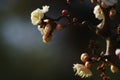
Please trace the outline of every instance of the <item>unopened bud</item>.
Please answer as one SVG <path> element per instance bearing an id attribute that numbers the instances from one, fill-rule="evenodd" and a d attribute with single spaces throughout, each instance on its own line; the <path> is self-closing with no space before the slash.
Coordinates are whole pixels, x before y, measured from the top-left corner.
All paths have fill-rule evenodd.
<path id="1" fill-rule="evenodd" d="M 91 68 L 92 64 L 91 62 L 87 61 L 86 63 L 85 61 L 85 65 L 87 68 Z"/>
<path id="2" fill-rule="evenodd" d="M 116 49 L 115 52 L 116 55 L 119 59 L 120 57 L 120 49 Z"/>
<path id="3" fill-rule="evenodd" d="M 71 2 L 71 0 L 67 0 L 67 4 L 70 4 Z"/>
<path id="4" fill-rule="evenodd" d="M 116 10 L 115 9 L 111 9 L 109 13 L 110 18 L 113 18 L 116 14 Z"/>
<path id="5" fill-rule="evenodd" d="M 57 24 L 56 29 L 58 30 L 62 30 L 63 29 L 63 25 L 61 24 Z"/>
<path id="6" fill-rule="evenodd" d="M 110 68 L 112 73 L 114 73 L 118 72 L 118 68 L 117 68 L 113 65 L 111 65 Z"/>
<path id="7" fill-rule="evenodd" d="M 105 2 L 101 2 L 101 6 L 104 8 L 108 8 L 108 6 Z"/>
<path id="8" fill-rule="evenodd" d="M 62 14 L 63 16 L 67 16 L 68 15 L 68 11 L 66 10 L 62 10 Z"/>
<path id="9" fill-rule="evenodd" d="M 91 3 L 96 3 L 98 1 L 96 0 L 91 0 Z"/>
<path id="10" fill-rule="evenodd" d="M 73 22 L 77 22 L 79 20 L 77 18 L 73 18 Z"/>
<path id="11" fill-rule="evenodd" d="M 80 58 L 83 63 L 84 61 L 84 63 L 89 59 L 89 55 L 86 53 L 82 53 Z"/>

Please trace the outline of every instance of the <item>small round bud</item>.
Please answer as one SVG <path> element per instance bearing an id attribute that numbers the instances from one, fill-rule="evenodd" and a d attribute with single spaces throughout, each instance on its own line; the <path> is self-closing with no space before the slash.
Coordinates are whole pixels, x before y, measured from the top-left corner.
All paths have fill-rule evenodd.
<path id="1" fill-rule="evenodd" d="M 91 59 L 94 63 L 95 61 L 96 63 L 97 59 L 96 57 L 92 57 Z"/>
<path id="2" fill-rule="evenodd" d="M 84 61 L 84 63 L 89 59 L 89 55 L 86 53 L 82 53 L 80 58 L 83 63 Z"/>
<path id="3" fill-rule="evenodd" d="M 116 56 L 120 58 L 120 49 L 116 49 L 115 53 L 116 55 Z"/>
<path id="4" fill-rule="evenodd" d="M 105 77 L 105 73 L 104 72 L 100 74 L 101 77 Z"/>
<path id="5" fill-rule="evenodd" d="M 108 8 L 108 6 L 105 2 L 101 2 L 101 6 L 104 8 Z"/>
<path id="6" fill-rule="evenodd" d="M 67 16 L 68 15 L 68 11 L 66 10 L 62 10 L 62 14 L 63 16 Z"/>
<path id="7" fill-rule="evenodd" d="M 115 9 L 111 9 L 109 13 L 110 18 L 113 18 L 116 14 L 116 10 Z"/>
<path id="8" fill-rule="evenodd" d="M 96 0 L 91 0 L 91 3 L 96 3 L 98 1 Z"/>
<path id="9" fill-rule="evenodd" d="M 104 75 L 103 80 L 110 80 L 110 78 L 106 76 L 105 77 Z"/>
<path id="10" fill-rule="evenodd" d="M 63 29 L 63 25 L 61 24 L 57 24 L 56 29 L 58 30 L 62 30 Z"/>
<path id="11" fill-rule="evenodd" d="M 67 0 L 67 4 L 70 4 L 71 2 L 71 0 Z"/>
<path id="12" fill-rule="evenodd" d="M 73 18 L 73 22 L 77 22 L 79 20 L 77 18 Z"/>
<path id="13" fill-rule="evenodd" d="M 110 68 L 111 72 L 114 73 L 118 72 L 118 68 L 117 68 L 113 65 L 111 65 Z"/>
<path id="14" fill-rule="evenodd" d="M 91 62 L 87 61 L 86 63 L 85 61 L 85 65 L 87 68 L 91 68 L 92 64 Z"/>

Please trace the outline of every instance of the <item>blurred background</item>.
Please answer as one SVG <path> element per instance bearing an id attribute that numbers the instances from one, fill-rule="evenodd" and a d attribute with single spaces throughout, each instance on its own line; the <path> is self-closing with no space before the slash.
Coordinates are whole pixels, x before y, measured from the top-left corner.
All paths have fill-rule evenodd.
<path id="1" fill-rule="evenodd" d="M 89 0 L 85 0 L 84 4 L 80 4 L 79 0 L 74 0 L 72 4 L 68 5 L 66 4 L 66 0 L 1 0 L 0 5 L 0 80 L 52 80 L 87 80 L 87 79 L 82 79 L 77 76 L 75 76 L 72 68 L 74 63 L 81 63 L 79 58 L 82 52 L 84 52 L 88 51 L 88 50 L 87 46 L 90 39 L 100 40 L 102 42 L 104 41 L 99 38 L 92 32 L 86 27 L 84 27 L 80 28 L 80 26 L 65 28 L 65 29 L 61 31 L 55 32 L 53 36 L 53 40 L 49 43 L 45 44 L 42 42 L 42 38 L 41 33 L 37 30 L 37 26 L 33 26 L 31 23 L 30 16 L 31 12 L 37 8 L 42 8 L 42 5 L 49 5 L 50 7 L 50 11 L 46 14 L 50 17 L 55 18 L 61 15 L 61 10 L 63 9 L 67 9 L 72 16 L 76 17 L 81 20 L 79 21 L 87 20 L 94 24 L 98 24 L 99 22 L 100 21 L 96 20 L 93 14 L 93 9 L 95 5 L 91 5 Z M 94 75 L 94 76 L 88 79 L 88 80 L 101 80 L 98 73 L 100 72 L 94 72 L 95 70 L 93 71 Z M 108 72 L 108 74 L 112 75 L 112 79 L 120 80 L 118 79 L 120 78 L 116 76 L 120 74 L 115 74 L 113 75 Z M 114 23 L 118 23 L 120 20 L 118 16 L 117 19 Z M 102 47 L 106 44 L 101 44 Z M 104 47 L 100 48 L 104 50 Z"/>

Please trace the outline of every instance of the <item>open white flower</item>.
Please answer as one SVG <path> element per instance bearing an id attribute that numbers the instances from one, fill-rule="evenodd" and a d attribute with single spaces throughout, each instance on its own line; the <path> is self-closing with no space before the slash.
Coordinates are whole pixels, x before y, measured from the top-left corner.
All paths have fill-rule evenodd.
<path id="1" fill-rule="evenodd" d="M 103 19 L 104 15 L 103 17 L 103 13 L 99 5 L 96 5 L 93 12 L 94 13 L 96 18 L 100 20 Z"/>
<path id="2" fill-rule="evenodd" d="M 108 6 L 112 6 L 118 2 L 118 0 L 102 0 L 102 2 L 103 2 Z"/>
<path id="3" fill-rule="evenodd" d="M 41 21 L 43 18 L 45 13 L 49 11 L 49 6 L 43 6 L 43 9 L 40 9 L 38 8 L 31 13 L 31 20 L 33 25 L 37 25 L 37 24 L 41 23 Z"/>
<path id="4" fill-rule="evenodd" d="M 86 67 L 82 64 L 77 64 L 79 63 L 75 64 L 74 64 L 73 68 L 76 73 L 75 75 L 79 75 L 80 77 L 85 78 L 92 76 L 92 72 Z"/>
<path id="5" fill-rule="evenodd" d="M 44 17 L 44 13 L 38 8 L 32 12 L 31 15 L 31 20 L 33 25 L 38 25 L 36 24 L 41 23 L 41 19 Z"/>

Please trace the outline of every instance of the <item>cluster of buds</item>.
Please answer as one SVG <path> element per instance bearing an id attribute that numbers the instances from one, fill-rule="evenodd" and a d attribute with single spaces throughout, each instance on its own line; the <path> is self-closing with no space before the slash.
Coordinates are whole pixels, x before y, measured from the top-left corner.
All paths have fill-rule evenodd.
<path id="1" fill-rule="evenodd" d="M 78 23 L 78 19 L 76 18 L 71 18 L 71 17 L 68 12 L 67 10 L 62 10 L 61 15 L 61 16 L 56 19 L 49 18 L 49 17 L 45 15 L 49 10 L 49 6 L 43 6 L 42 9 L 39 9 L 39 8 L 35 10 L 31 13 L 31 21 L 33 25 L 37 25 L 38 27 L 38 29 L 41 33 L 43 37 L 42 38 L 44 43 L 46 43 L 50 42 L 52 38 L 52 34 L 57 30 L 62 30 L 64 27 L 69 26 L 73 26 L 77 24 Z M 108 59 L 106 57 L 103 52 L 99 55 L 96 55 L 96 53 L 99 48 L 99 43 L 97 41 L 91 40 L 88 46 L 92 51 L 92 52 L 95 56 L 96 57 L 91 57 L 87 54 L 89 53 L 82 53 L 80 57 L 80 60 L 84 63 L 82 64 L 74 64 L 73 68 L 76 73 L 76 75 L 81 76 L 79 77 L 86 78 L 92 76 L 92 73 L 90 69 L 93 65 L 93 63 L 100 61 L 100 60 L 103 61 L 103 64 L 97 67 L 97 70 L 100 70 L 102 72 L 100 76 L 101 76 L 103 80 L 110 80 L 109 76 L 106 76 L 105 72 L 106 70 L 106 66 L 109 66 L 105 63 L 108 63 Z M 116 11 L 114 6 L 118 3 L 118 0 L 91 0 L 91 3 L 95 3 L 97 4 L 94 8 L 94 9 L 93 13 L 95 14 L 95 18 L 100 19 L 98 20 L 103 20 L 103 21 L 95 27 L 98 27 L 94 29 L 97 31 L 98 30 L 102 30 L 106 16 L 105 12 L 107 12 L 107 16 L 110 20 L 114 18 L 117 12 L 118 11 Z M 58 21 L 63 18 L 66 18 L 68 22 L 67 25 L 57 24 L 56 21 Z M 110 64 L 110 69 L 112 73 L 114 73 L 118 71 L 118 70 L 114 65 Z M 116 49 L 115 54 L 120 60 L 120 49 Z M 120 34 L 120 24 L 117 28 L 117 34 Z M 67 0 L 67 3 L 70 4 L 72 0 Z M 80 0 L 80 2 L 82 2 L 85 0 Z M 81 23 L 84 24 L 86 23 Z"/>
<path id="2" fill-rule="evenodd" d="M 88 61 L 89 59 L 89 55 L 86 53 L 82 53 L 80 58 L 83 63 L 86 63 L 84 64 L 77 64 L 79 63 L 75 64 L 74 64 L 73 68 L 75 72 L 76 70 L 76 75 L 81 76 L 79 77 L 86 78 L 92 76 L 92 72 L 91 72 L 90 68 L 92 65 L 92 63 Z"/>
<path id="3" fill-rule="evenodd" d="M 98 62 L 98 59 L 95 57 L 90 57 L 88 53 L 82 53 L 80 57 L 80 60 L 85 64 L 77 64 L 79 63 L 75 64 L 74 64 L 73 68 L 75 72 L 76 70 L 76 75 L 81 76 L 79 77 L 86 78 L 92 76 L 92 73 L 90 69 L 92 67 L 93 63 Z"/>
<path id="4" fill-rule="evenodd" d="M 89 57 L 88 53 L 82 53 L 80 58 L 83 63 L 85 63 L 85 65 L 88 69 L 89 68 L 92 66 L 92 62 L 88 61 L 90 57 Z"/>

